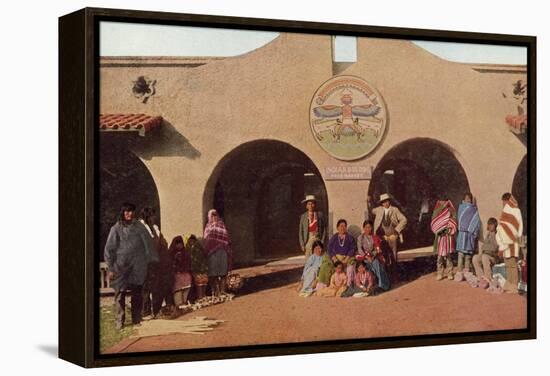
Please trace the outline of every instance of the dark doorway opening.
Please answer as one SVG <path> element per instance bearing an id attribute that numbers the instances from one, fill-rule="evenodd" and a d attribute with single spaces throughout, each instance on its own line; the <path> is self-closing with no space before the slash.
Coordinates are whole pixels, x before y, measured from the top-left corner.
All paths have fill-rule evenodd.
<path id="1" fill-rule="evenodd" d="M 328 204 L 326 189 L 319 171 L 309 157 L 289 144 L 272 140 L 258 140 L 241 145 L 229 153 L 218 163 L 207 184 L 203 202 L 204 220 L 209 209 L 215 208 L 224 219 L 231 236 L 235 263 L 239 265 L 252 264 L 256 261 L 272 260 L 301 254 L 298 239 L 299 216 L 305 211 L 305 205 L 300 202 L 306 194 L 316 195 L 318 208 L 327 214 Z"/>
<path id="2" fill-rule="evenodd" d="M 156 185 L 149 171 L 139 158 L 127 148 L 125 140 L 117 136 L 128 136 L 126 135 L 109 135 L 102 138 L 100 143 L 99 164 L 99 184 L 100 188 L 99 213 L 99 244 L 100 260 L 103 260 L 103 251 L 110 228 L 116 221 L 122 203 L 129 202 L 136 205 L 137 215 L 143 207 L 151 207 L 156 210 L 158 219 L 160 220 L 160 206 L 158 193 Z"/>
<path id="3" fill-rule="evenodd" d="M 393 204 L 399 207 L 408 220 L 408 224 L 404 234 L 404 243 L 401 250 L 423 247 L 433 244 L 433 234 L 430 228 L 431 216 L 436 200 L 447 197 L 457 207 L 460 203 L 465 192 L 469 191 L 469 185 L 465 172 L 452 149 L 442 142 L 427 138 L 415 138 L 398 144 L 387 152 L 375 168 L 369 188 L 369 193 L 376 204 L 381 193 L 389 193 L 394 199 Z"/>
<path id="4" fill-rule="evenodd" d="M 527 206 L 528 202 L 527 191 L 527 185 L 528 181 L 527 172 L 527 156 L 528 155 L 524 156 L 517 169 L 513 181 L 512 188 L 512 192 L 511 192 L 516 199 L 519 207 L 521 211 L 523 223 L 524 233 L 527 233 Z"/>

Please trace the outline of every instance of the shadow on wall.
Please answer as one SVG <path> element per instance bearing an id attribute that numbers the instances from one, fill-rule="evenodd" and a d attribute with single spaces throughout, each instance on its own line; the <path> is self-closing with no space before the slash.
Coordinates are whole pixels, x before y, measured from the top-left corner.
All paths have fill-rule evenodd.
<path id="1" fill-rule="evenodd" d="M 350 234 L 355 238 L 357 238 L 362 232 L 361 228 L 357 225 L 354 224 L 350 225 L 349 225 L 347 229 L 349 234 Z"/>
<path id="2" fill-rule="evenodd" d="M 148 160 L 158 156 L 169 157 L 177 156 L 192 159 L 198 159 L 201 155 L 200 151 L 193 146 L 186 137 L 181 134 L 170 122 L 164 120 L 161 127 L 145 137 L 139 138 L 134 141 L 131 146 L 132 150 L 142 158 Z"/>

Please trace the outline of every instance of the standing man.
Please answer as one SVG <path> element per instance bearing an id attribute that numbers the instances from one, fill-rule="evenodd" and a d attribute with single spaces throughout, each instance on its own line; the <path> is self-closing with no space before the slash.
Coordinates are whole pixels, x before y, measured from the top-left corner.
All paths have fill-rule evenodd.
<path id="1" fill-rule="evenodd" d="M 398 208 L 391 205 L 391 198 L 389 194 L 385 193 L 380 196 L 379 202 L 380 206 L 374 208 L 372 212 L 375 217 L 374 224 L 374 234 L 385 240 L 392 252 L 391 257 L 393 258 L 389 262 L 392 270 L 397 262 L 397 242 L 398 238 L 402 241 L 402 232 L 405 228 L 407 224 L 407 219 Z"/>
<path id="2" fill-rule="evenodd" d="M 116 324 L 117 329 L 122 329 L 125 322 L 125 301 L 127 289 L 131 290 L 131 303 L 132 325 L 139 325 L 142 319 L 142 289 L 147 273 L 147 269 L 153 253 L 153 246 L 151 237 L 143 225 L 135 219 L 135 205 L 130 203 L 123 203 L 117 222 L 111 227 L 104 250 L 104 259 L 108 266 L 108 278 L 112 279 L 111 285 L 115 290 Z"/>
<path id="3" fill-rule="evenodd" d="M 299 241 L 301 248 L 305 255 L 306 261 L 311 256 L 313 243 L 317 240 L 321 241 L 324 244 L 326 244 L 326 221 L 322 212 L 316 210 L 316 199 L 314 195 L 306 195 L 306 196 L 302 203 L 306 203 L 306 207 L 307 211 L 300 216 L 299 235 Z"/>

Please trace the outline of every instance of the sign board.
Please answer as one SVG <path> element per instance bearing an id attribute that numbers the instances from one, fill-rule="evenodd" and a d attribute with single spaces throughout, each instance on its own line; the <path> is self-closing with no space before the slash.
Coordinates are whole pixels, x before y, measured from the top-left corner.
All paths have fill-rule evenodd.
<path id="1" fill-rule="evenodd" d="M 372 177 L 372 166 L 331 166 L 325 168 L 324 176 L 325 180 L 370 180 Z"/>

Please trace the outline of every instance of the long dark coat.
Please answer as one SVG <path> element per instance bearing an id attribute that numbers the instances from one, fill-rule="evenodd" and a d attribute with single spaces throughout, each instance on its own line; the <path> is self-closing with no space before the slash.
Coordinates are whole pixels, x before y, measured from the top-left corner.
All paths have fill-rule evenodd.
<path id="1" fill-rule="evenodd" d="M 111 286 L 116 289 L 126 289 L 130 285 L 143 285 L 147 274 L 148 263 L 154 258 L 154 252 L 152 240 L 150 235 L 144 226 L 139 221 L 134 221 L 129 224 L 118 222 L 112 226 L 104 250 L 104 258 L 108 266 L 108 270 L 114 272 L 115 276 L 114 280 L 111 282 Z"/>

